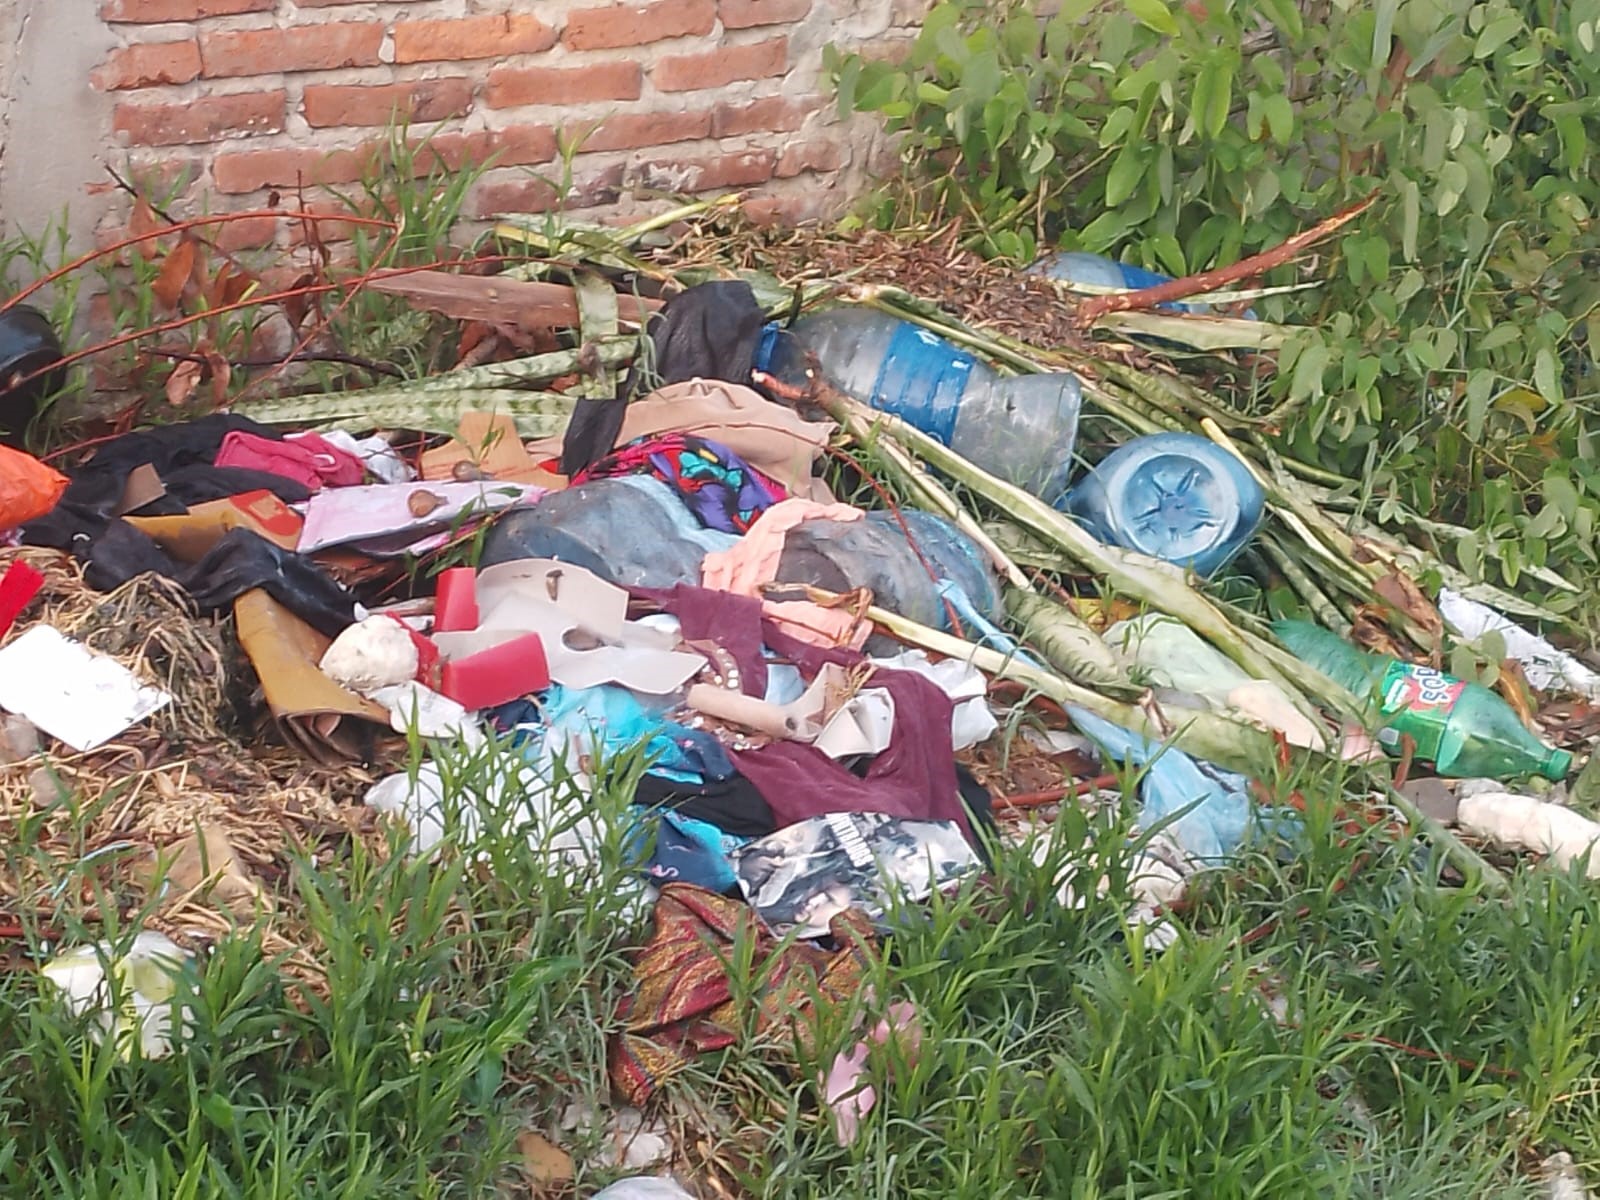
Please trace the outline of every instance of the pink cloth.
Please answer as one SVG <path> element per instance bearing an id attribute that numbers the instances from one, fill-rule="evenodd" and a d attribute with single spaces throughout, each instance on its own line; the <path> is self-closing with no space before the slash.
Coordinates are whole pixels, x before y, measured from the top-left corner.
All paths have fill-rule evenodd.
<path id="1" fill-rule="evenodd" d="M 833 1113 L 836 1137 L 841 1145 L 849 1146 L 858 1138 L 861 1120 L 876 1106 L 877 1090 L 867 1079 L 868 1058 L 874 1045 L 886 1046 L 893 1040 L 907 1065 L 914 1065 L 921 1043 L 922 1033 L 914 1006 L 910 1002 L 898 1001 L 891 1004 L 886 1019 L 879 1021 L 870 1032 L 868 1040 L 857 1043 L 851 1050 L 839 1053 L 822 1082 L 824 1100 Z"/>
<path id="2" fill-rule="evenodd" d="M 854 522 L 863 518 L 861 510 L 840 503 L 824 504 L 797 497 L 787 499 L 767 509 L 738 542 L 728 550 L 706 554 L 702 566 L 702 587 L 760 599 L 762 585 L 774 582 L 789 531 L 812 518 Z M 827 647 L 847 645 L 859 650 L 870 635 L 870 628 L 858 626 L 848 613 L 804 601 L 763 601 L 764 612 L 790 635 L 812 644 Z"/>
<path id="3" fill-rule="evenodd" d="M 248 469 L 272 474 L 295 481 L 314 492 L 325 486 L 354 486 L 362 482 L 366 468 L 360 459 L 314 433 L 291 435 L 280 441 L 237 430 L 225 436 L 214 461 L 216 466 Z"/>

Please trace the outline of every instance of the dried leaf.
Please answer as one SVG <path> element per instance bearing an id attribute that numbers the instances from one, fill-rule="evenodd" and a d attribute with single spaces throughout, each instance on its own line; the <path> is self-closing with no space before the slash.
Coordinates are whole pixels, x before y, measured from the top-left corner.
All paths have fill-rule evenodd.
<path id="1" fill-rule="evenodd" d="M 1410 653 L 1403 649 L 1385 625 L 1381 611 L 1372 606 L 1362 606 L 1354 612 L 1351 640 L 1360 647 L 1388 657 L 1409 661 L 1411 657 Z"/>
<path id="2" fill-rule="evenodd" d="M 131 235 L 140 237 L 159 231 L 163 225 L 148 202 L 141 198 L 135 203 L 129 222 L 129 231 Z M 158 243 L 152 239 L 137 244 L 137 252 L 146 261 L 151 261 L 158 255 Z"/>
<path id="3" fill-rule="evenodd" d="M 313 298 L 305 295 L 288 295 L 281 302 L 281 306 L 292 327 L 298 332 L 301 328 L 307 316 L 313 309 Z M 311 273 L 305 273 L 295 280 L 289 291 L 293 292 L 312 285 L 315 281 Z"/>
<path id="4" fill-rule="evenodd" d="M 231 364 L 217 351 L 205 351 L 204 355 L 209 374 L 213 403 L 214 407 L 220 408 L 226 405 L 228 388 L 231 381 Z"/>
<path id="5" fill-rule="evenodd" d="M 1397 571 L 1391 571 L 1374 582 L 1374 591 L 1378 598 L 1437 640 L 1443 634 L 1443 621 L 1436 608 L 1410 578 Z"/>
<path id="6" fill-rule="evenodd" d="M 197 253 L 195 243 L 181 240 L 168 254 L 152 287 L 153 295 L 161 306 L 170 311 L 176 311 L 194 269 Z"/>
<path id="7" fill-rule="evenodd" d="M 238 303 L 254 291 L 259 290 L 262 280 L 252 272 L 235 267 L 226 274 L 226 282 L 218 284 L 218 297 L 221 305 L 230 305 Z"/>
<path id="8" fill-rule="evenodd" d="M 462 325 L 458 345 L 458 362 L 468 357 L 479 344 L 492 336 L 492 328 L 482 321 L 467 321 Z"/>
<path id="9" fill-rule="evenodd" d="M 165 386 L 165 391 L 168 402 L 174 406 L 181 406 L 191 399 L 200 384 L 204 368 L 200 362 L 190 361 L 182 361 L 177 364 L 169 376 Z"/>
<path id="10" fill-rule="evenodd" d="M 259 911 L 271 911 L 273 901 L 261 883 L 252 876 L 238 857 L 225 831 L 217 826 L 204 823 L 197 831 L 162 852 L 157 865 L 158 879 L 163 871 L 167 887 L 177 896 L 209 896 L 238 918 L 245 918 Z"/>
<path id="11" fill-rule="evenodd" d="M 1519 662 L 1508 658 L 1501 663 L 1496 685 L 1497 689 L 1510 707 L 1514 710 L 1525 726 L 1535 728 L 1535 707 L 1533 693 Z"/>
<path id="12" fill-rule="evenodd" d="M 1378 555 L 1374 552 L 1369 543 L 1360 537 L 1352 538 L 1352 560 L 1359 565 L 1366 565 L 1378 560 Z"/>
<path id="13" fill-rule="evenodd" d="M 518 1135 L 517 1144 L 522 1157 L 522 1166 L 532 1184 L 537 1188 L 560 1186 L 572 1183 L 574 1176 L 573 1160 L 566 1152 L 536 1132 L 526 1131 Z"/>

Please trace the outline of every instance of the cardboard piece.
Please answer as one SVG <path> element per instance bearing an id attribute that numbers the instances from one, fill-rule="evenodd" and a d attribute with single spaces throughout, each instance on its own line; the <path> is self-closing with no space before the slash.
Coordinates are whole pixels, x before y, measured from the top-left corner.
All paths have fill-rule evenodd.
<path id="1" fill-rule="evenodd" d="M 562 487 L 562 480 L 541 469 L 527 452 L 510 415 L 472 411 L 463 414 L 458 425 L 456 438 L 436 448 L 425 451 L 420 458 L 421 477 L 426 481 L 467 482 L 477 479 L 518 482 L 549 487 Z"/>
<path id="2" fill-rule="evenodd" d="M 195 505 L 182 515 L 155 517 L 127 517 L 129 523 L 150 537 L 175 560 L 187 564 L 198 562 L 233 528 L 248 528 L 284 550 L 295 550 L 303 523 L 299 515 L 273 493 L 263 489 L 227 498 Z"/>
<path id="3" fill-rule="evenodd" d="M 122 496 L 115 515 L 122 516 L 135 511 L 165 496 L 167 488 L 152 464 L 144 463 L 133 468 L 128 475 Z"/>
<path id="4" fill-rule="evenodd" d="M 258 588 L 243 594 L 233 603 L 238 639 L 255 667 L 270 711 L 286 741 L 319 762 L 330 765 L 366 759 L 374 728 L 387 731 L 390 721 L 387 709 L 340 686 L 323 673 L 317 665 L 332 641 L 319 633 Z"/>

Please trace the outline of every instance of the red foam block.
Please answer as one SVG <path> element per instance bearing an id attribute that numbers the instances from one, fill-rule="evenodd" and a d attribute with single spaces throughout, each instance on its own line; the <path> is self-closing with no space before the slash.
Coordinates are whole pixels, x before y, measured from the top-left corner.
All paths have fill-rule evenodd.
<path id="1" fill-rule="evenodd" d="M 435 609 L 434 631 L 439 632 L 460 632 L 476 630 L 479 616 L 476 594 L 476 572 L 471 566 L 444 570 L 438 578 Z"/>
<path id="2" fill-rule="evenodd" d="M 469 710 L 478 710 L 497 706 L 547 688 L 551 681 L 546 655 L 539 635 L 529 633 L 466 657 L 445 662 L 442 668 L 441 692 Z"/>
<path id="3" fill-rule="evenodd" d="M 44 576 L 30 565 L 20 560 L 14 560 L 0 582 L 0 637 L 8 631 L 16 619 L 43 587 Z"/>

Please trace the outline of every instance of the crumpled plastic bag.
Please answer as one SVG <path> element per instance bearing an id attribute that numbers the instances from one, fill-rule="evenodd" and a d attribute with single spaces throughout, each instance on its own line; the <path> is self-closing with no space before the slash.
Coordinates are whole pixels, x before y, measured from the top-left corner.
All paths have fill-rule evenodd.
<path id="1" fill-rule="evenodd" d="M 165 1057 L 173 1048 L 174 1029 L 193 1017 L 178 999 L 178 977 L 189 957 L 164 934 L 144 930 L 136 935 L 126 955 L 107 964 L 112 948 L 106 943 L 83 946 L 63 952 L 41 968 L 42 973 L 59 991 L 62 1000 L 75 1016 L 94 1016 L 94 1036 L 112 1035 L 121 1058 L 131 1059 L 135 1043 L 145 1059 Z"/>
<path id="2" fill-rule="evenodd" d="M 68 479 L 30 454 L 0 444 L 0 531 L 11 529 L 44 516 L 54 508 L 67 486 Z"/>

